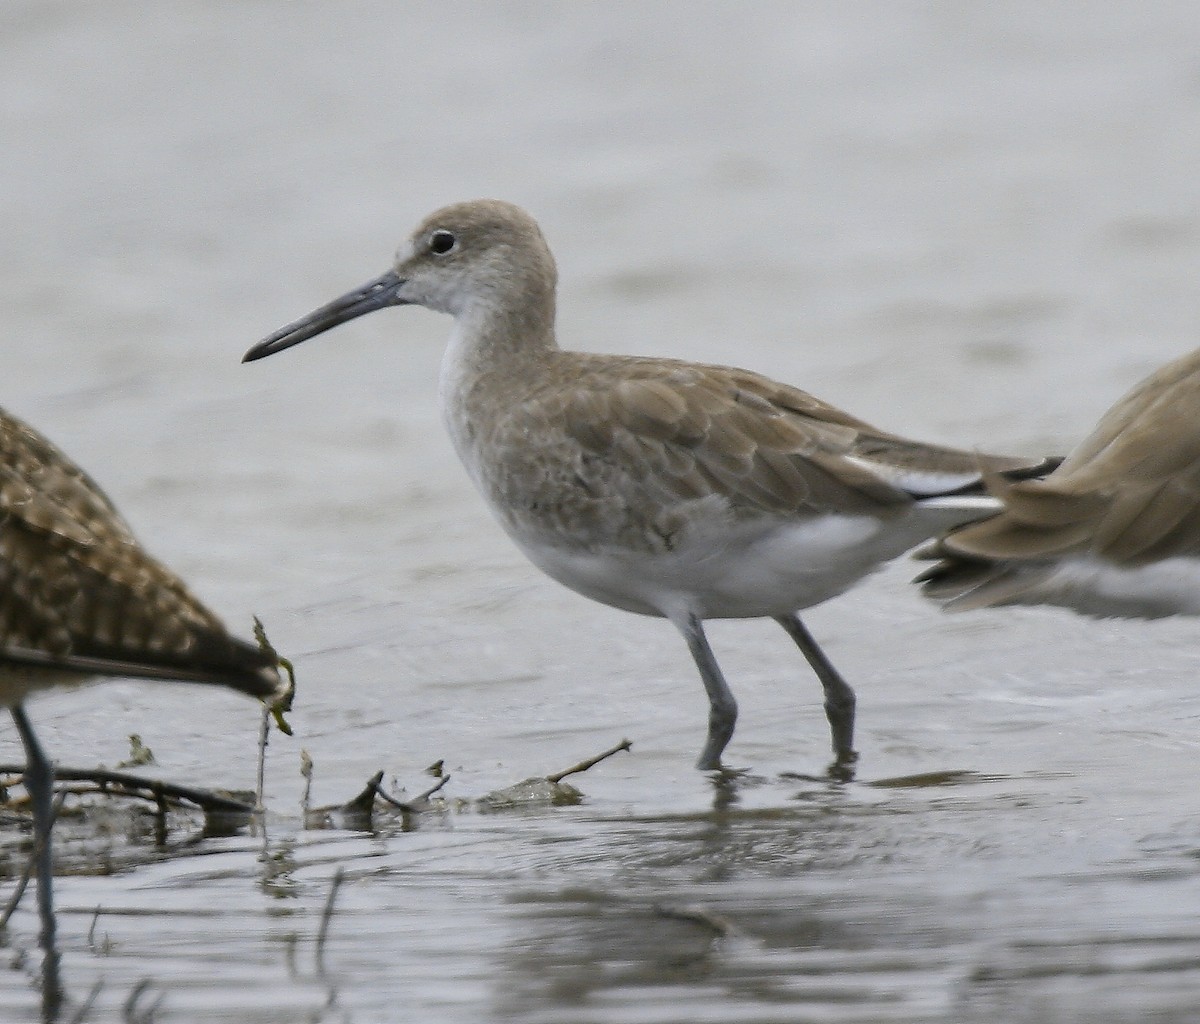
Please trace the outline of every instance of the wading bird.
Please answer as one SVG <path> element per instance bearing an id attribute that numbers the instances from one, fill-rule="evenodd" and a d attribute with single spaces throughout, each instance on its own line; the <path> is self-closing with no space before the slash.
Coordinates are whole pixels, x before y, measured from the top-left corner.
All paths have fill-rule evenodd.
<path id="1" fill-rule="evenodd" d="M 469 475 L 508 535 L 535 565 L 571 590 L 618 609 L 670 619 L 685 639 L 709 697 L 709 727 L 698 767 L 716 769 L 736 723 L 737 705 L 704 635 L 704 619 L 773 617 L 797 644 L 821 681 L 837 764 L 853 761 L 854 695 L 796 613 L 834 597 L 920 541 L 997 507 L 977 492 L 982 472 L 1021 471 L 1027 462 L 922 444 L 882 431 L 804 392 L 747 370 L 668 359 L 563 351 L 555 339 L 556 267 L 539 227 L 526 212 L 506 202 L 480 200 L 451 205 L 430 215 L 398 250 L 392 270 L 267 337 L 244 356 L 248 362 L 276 353 L 354 318 L 388 306 L 417 304 L 456 318 L 439 377 L 444 422 Z"/>
<path id="2" fill-rule="evenodd" d="M 192 595 L 181 580 L 142 548 L 107 496 L 85 472 L 34 429 L 0 409 L 0 706 L 8 707 L 26 752 L 25 782 L 32 808 L 43 949 L 52 952 L 54 939 L 51 845 L 53 767 L 41 748 L 23 707 L 28 696 L 47 688 L 82 684 L 104 676 L 219 684 L 264 699 L 281 687 L 274 654 L 230 636 L 220 621 Z"/>

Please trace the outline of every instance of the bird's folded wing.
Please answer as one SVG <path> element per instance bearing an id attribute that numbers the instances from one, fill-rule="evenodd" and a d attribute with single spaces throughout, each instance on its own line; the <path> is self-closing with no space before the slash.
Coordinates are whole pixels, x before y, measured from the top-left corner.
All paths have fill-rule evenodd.
<path id="1" fill-rule="evenodd" d="M 916 497 L 955 491 L 980 481 L 982 470 L 1014 468 L 1023 462 L 914 442 L 880 431 L 800 390 L 747 371 L 654 360 L 630 359 L 581 376 L 576 387 L 554 389 L 534 398 L 526 411 L 544 421 L 559 421 L 569 436 L 593 456 L 619 462 L 631 477 L 651 477 L 683 499 L 719 493 L 735 506 L 787 515 L 800 510 L 853 513 L 903 508 Z"/>

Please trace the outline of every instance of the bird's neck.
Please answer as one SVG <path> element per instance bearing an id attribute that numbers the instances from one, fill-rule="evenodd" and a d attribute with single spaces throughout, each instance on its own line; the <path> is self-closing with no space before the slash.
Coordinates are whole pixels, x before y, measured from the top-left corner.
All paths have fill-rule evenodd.
<path id="1" fill-rule="evenodd" d="M 544 377 L 558 350 L 554 329 L 554 302 L 552 293 L 541 302 L 501 305 L 480 299 L 458 313 L 441 364 L 439 388 L 443 417 L 460 456 L 469 463 L 468 451 L 476 441 L 479 425 L 473 421 L 495 409 L 521 401 Z"/>
<path id="2" fill-rule="evenodd" d="M 520 302 L 498 302 L 487 296 L 478 297 L 457 314 L 442 366 L 443 399 L 447 397 L 443 388 L 452 383 L 458 392 L 468 389 L 509 389 L 516 383 L 537 377 L 541 368 L 558 348 L 554 333 L 555 295 L 552 291 L 536 296 L 523 296 Z"/>

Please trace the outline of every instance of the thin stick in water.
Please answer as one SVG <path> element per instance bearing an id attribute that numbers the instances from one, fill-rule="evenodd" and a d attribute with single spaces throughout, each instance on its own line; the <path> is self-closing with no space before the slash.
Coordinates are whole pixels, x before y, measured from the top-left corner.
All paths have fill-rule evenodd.
<path id="1" fill-rule="evenodd" d="M 450 781 L 451 775 L 445 775 L 432 787 L 414 797 L 412 801 L 400 801 L 387 794 L 381 787 L 381 778 L 376 779 L 374 786 L 375 794 L 389 804 L 399 809 L 405 813 L 419 813 L 428 809 L 428 798 L 444 787 Z"/>
<path id="2" fill-rule="evenodd" d="M 317 937 L 315 956 L 318 973 L 323 975 L 326 971 L 324 957 L 324 952 L 336 897 L 344 878 L 344 869 L 339 865 L 333 877 L 330 890 L 323 910 Z"/>
<path id="3" fill-rule="evenodd" d="M 581 762 L 565 770 L 555 774 L 546 776 L 546 780 L 552 783 L 557 783 L 570 775 L 585 771 L 604 760 L 622 751 L 630 751 L 632 744 L 628 739 L 624 739 L 612 748 L 592 758 Z"/>
<path id="4" fill-rule="evenodd" d="M 17 881 L 13 892 L 0 917 L 0 934 L 5 931 L 9 921 L 17 908 L 35 869 L 38 858 L 41 852 L 41 840 L 34 842 L 34 847 Z M 60 792 L 53 803 L 50 819 L 51 829 L 60 811 L 66 796 L 66 792 Z"/>

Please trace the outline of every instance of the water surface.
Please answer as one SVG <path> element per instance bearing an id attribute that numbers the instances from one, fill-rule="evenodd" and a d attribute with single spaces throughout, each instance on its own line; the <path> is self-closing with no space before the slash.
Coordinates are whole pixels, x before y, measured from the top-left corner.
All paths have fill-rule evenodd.
<path id="1" fill-rule="evenodd" d="M 1200 27 L 1191 4 L 695 4 L 105 3 L 10 0 L 0 14 L 0 293 L 5 311 L 3 404 L 50 435 L 103 482 L 146 542 L 240 629 L 257 613 L 301 671 L 294 739 L 271 742 L 266 836 L 206 837 L 195 819 L 173 820 L 165 847 L 131 811 L 62 823 L 58 892 L 64 980 L 77 1004 L 101 981 L 91 1020 L 117 1019 L 138 984 L 157 1021 L 902 1022 L 1176 1022 L 1200 1020 L 1196 625 L 1088 622 L 1051 609 L 945 617 L 916 598 L 901 563 L 806 619 L 860 694 L 858 780 L 842 787 L 823 780 L 828 740 L 816 684 L 784 635 L 769 623 L 716 623 L 710 635 L 743 709 L 729 759 L 749 774 L 721 787 L 690 769 L 703 737 L 704 699 L 685 650 L 669 626 L 595 606 L 539 577 L 490 521 L 440 431 L 434 386 L 446 320 L 417 309 L 382 313 L 262 364 L 240 366 L 241 352 L 270 330 L 385 269 L 396 242 L 431 208 L 485 194 L 523 203 L 540 219 L 561 263 L 561 340 L 574 347 L 734 362 L 792 381 L 885 427 L 932 440 L 1028 454 L 1066 449 L 1139 376 L 1197 343 L 1200 247 L 1195 168 L 1200 165 Z M 71 766 L 119 762 L 134 731 L 154 749 L 161 777 L 219 788 L 253 784 L 257 709 L 232 695 L 121 682 L 37 700 L 30 713 L 52 754 Z M 317 803 L 348 800 L 377 769 L 415 793 L 438 758 L 453 775 L 444 811 L 366 831 L 304 829 L 300 749 L 313 756 Z M 486 814 L 475 801 L 497 788 L 570 765 L 626 736 L 634 748 L 578 778 L 583 804 Z M 0 1022 L 37 1019 L 32 902 L 15 916 L 0 981 Z M 0 820 L 0 862 L 10 874 L 22 854 L 19 826 Z M 321 960 L 315 943 L 336 869 L 344 871 Z M 3 729 L 0 760 L 20 758 L 14 734 Z"/>

